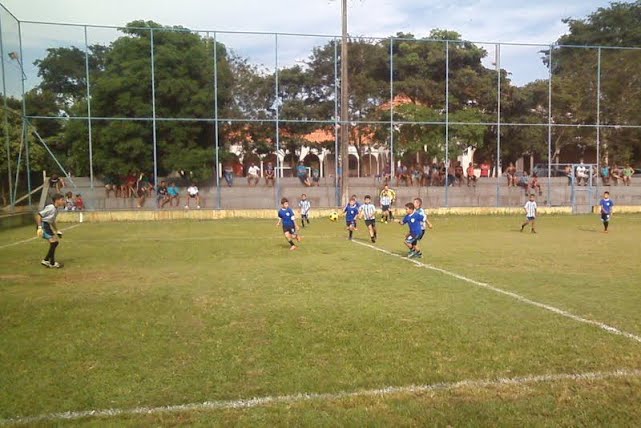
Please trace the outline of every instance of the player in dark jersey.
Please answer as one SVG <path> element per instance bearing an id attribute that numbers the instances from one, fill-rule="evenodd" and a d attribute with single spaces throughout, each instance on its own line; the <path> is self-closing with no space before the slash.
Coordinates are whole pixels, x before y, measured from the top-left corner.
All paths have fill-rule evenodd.
<path id="1" fill-rule="evenodd" d="M 609 222 L 613 213 L 614 202 L 609 198 L 609 192 L 605 191 L 603 197 L 599 202 L 600 208 L 601 219 L 604 227 L 604 233 L 608 233 Z"/>
<path id="2" fill-rule="evenodd" d="M 278 219 L 277 226 L 282 224 L 283 233 L 290 246 L 290 250 L 296 250 L 298 247 L 294 243 L 294 238 L 297 242 L 301 242 L 301 238 L 298 233 L 299 227 L 295 221 L 295 212 L 289 207 L 288 198 L 281 198 L 281 207 L 278 212 Z"/>

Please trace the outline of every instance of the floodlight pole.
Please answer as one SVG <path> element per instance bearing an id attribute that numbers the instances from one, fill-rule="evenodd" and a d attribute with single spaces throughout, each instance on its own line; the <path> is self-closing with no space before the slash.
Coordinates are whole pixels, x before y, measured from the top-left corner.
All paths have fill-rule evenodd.
<path id="1" fill-rule="evenodd" d="M 10 138 L 9 134 L 8 111 L 7 99 L 6 78 L 2 78 L 2 83 L 4 112 L 3 113 L 3 120 L 6 152 L 7 156 L 7 172 L 9 195 L 9 201 L 12 209 L 13 209 L 14 201 L 12 190 L 12 178 L 11 161 Z M 6 76 L 5 71 L 4 48 L 4 43 L 2 37 L 2 27 L 0 21 L 0 60 L 2 76 Z"/>
<path id="2" fill-rule="evenodd" d="M 345 206 L 349 199 L 349 118 L 348 65 L 348 49 L 347 26 L 347 0 L 342 0 L 342 28 L 341 51 L 341 79 L 340 88 L 341 92 L 340 111 L 340 133 L 341 155 L 342 177 L 342 202 Z"/>
<path id="3" fill-rule="evenodd" d="M 89 161 L 90 183 L 91 190 L 94 188 L 93 152 L 92 138 L 91 103 L 90 80 L 89 58 L 88 37 L 88 30 L 85 24 L 84 29 L 85 61 L 86 83 L 87 105 L 87 112 L 88 118 L 87 122 L 88 128 L 88 139 Z"/>
<path id="4" fill-rule="evenodd" d="M 597 97 L 596 106 L 597 110 L 596 115 L 597 124 L 596 129 L 596 162 L 597 176 L 599 176 L 600 168 L 600 142 L 601 134 L 600 136 L 601 110 L 600 102 L 601 96 L 601 67 L 602 59 L 601 57 L 602 51 L 601 47 L 598 48 L 597 67 Z M 596 181 L 596 195 L 598 200 L 599 190 L 599 183 L 598 177 Z"/>
<path id="5" fill-rule="evenodd" d="M 500 207 L 500 195 L 501 157 L 500 153 L 501 145 L 501 67 L 500 63 L 501 59 L 500 50 L 501 45 L 496 43 L 495 50 L 495 62 L 497 74 L 497 146 L 496 169 L 496 206 Z"/>

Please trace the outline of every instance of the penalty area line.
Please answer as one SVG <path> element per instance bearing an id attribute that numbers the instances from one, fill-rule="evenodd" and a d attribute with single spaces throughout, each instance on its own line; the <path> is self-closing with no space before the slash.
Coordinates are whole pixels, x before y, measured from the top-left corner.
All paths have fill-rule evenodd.
<path id="1" fill-rule="evenodd" d="M 291 395 L 269 396 L 246 399 L 206 401 L 204 402 L 154 407 L 120 408 L 96 410 L 74 411 L 44 414 L 35 416 L 19 417 L 8 419 L 0 419 L 0 425 L 19 425 L 89 418 L 103 418 L 123 416 L 148 415 L 197 411 L 239 409 L 249 409 L 266 405 L 283 404 L 289 405 L 299 403 L 314 401 L 335 401 L 343 399 L 348 399 L 374 397 L 385 397 L 391 395 L 411 395 L 462 389 L 475 389 L 508 386 L 519 386 L 531 384 L 541 384 L 565 381 L 584 382 L 597 381 L 618 378 L 641 378 L 641 370 L 620 369 L 608 372 L 594 372 L 566 374 L 529 375 L 529 376 L 483 380 L 468 380 L 398 387 L 390 386 L 376 389 L 360 390 L 349 392 L 325 393 L 303 393 Z"/>
<path id="2" fill-rule="evenodd" d="M 43 239 L 36 236 L 37 237 L 34 237 L 19 241 L 7 244 L 2 245 L 1 244 L 0 249 L 2 249 L 29 242 L 34 240 L 41 239 Z M 71 226 L 64 229 L 60 229 L 60 231 L 67 231 L 75 228 L 81 225 L 80 223 Z"/>
<path id="3" fill-rule="evenodd" d="M 520 302 L 533 306 L 541 308 L 578 322 L 588 324 L 599 328 L 609 333 L 622 336 L 637 342 L 641 344 L 641 337 L 636 335 L 616 328 L 601 322 L 584 318 L 559 308 L 543 303 L 532 300 L 516 293 L 499 288 L 484 282 L 478 281 L 450 271 L 431 265 L 427 264 L 395 254 L 387 250 L 366 243 L 355 241 L 352 242 L 401 259 L 415 264 L 420 267 L 447 275 L 477 286 L 512 298 Z"/>

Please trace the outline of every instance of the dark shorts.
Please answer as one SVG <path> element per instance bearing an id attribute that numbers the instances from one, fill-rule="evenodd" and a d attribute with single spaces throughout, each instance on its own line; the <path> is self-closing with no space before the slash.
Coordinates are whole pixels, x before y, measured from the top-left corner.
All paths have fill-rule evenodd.
<path id="1" fill-rule="evenodd" d="M 528 221 L 534 221 L 535 219 L 535 217 L 528 216 L 526 217 Z"/>
<path id="2" fill-rule="evenodd" d="M 282 226 L 284 234 L 285 233 L 289 233 L 293 235 L 297 235 L 295 226 L 286 226 L 284 225 Z"/>
<path id="3" fill-rule="evenodd" d="M 356 224 L 356 220 L 352 220 L 354 221 L 346 221 L 346 226 L 348 227 L 352 226 L 354 227 L 358 226 Z"/>
<path id="4" fill-rule="evenodd" d="M 374 219 L 367 220 L 366 218 L 365 222 L 366 226 L 370 226 L 375 227 L 375 224 L 376 220 Z"/>
<path id="5" fill-rule="evenodd" d="M 43 239 L 47 239 L 48 240 L 54 237 L 54 233 L 49 223 L 43 222 L 42 225 L 43 235 Z"/>
<path id="6" fill-rule="evenodd" d="M 420 234 L 417 238 L 417 241 L 419 241 L 423 238 L 425 234 L 425 230 L 422 230 Z"/>
<path id="7" fill-rule="evenodd" d="M 383 212 L 388 211 L 389 211 L 390 207 L 390 205 L 382 205 L 381 208 Z"/>
<path id="8" fill-rule="evenodd" d="M 194 194 L 189 194 L 187 195 L 191 198 L 195 198 L 194 199 L 198 197 L 198 193 Z M 178 196 L 177 194 L 176 196 Z"/>
<path id="9" fill-rule="evenodd" d="M 601 213 L 601 218 L 603 222 L 609 221 L 610 219 L 610 214 L 605 213 Z"/>

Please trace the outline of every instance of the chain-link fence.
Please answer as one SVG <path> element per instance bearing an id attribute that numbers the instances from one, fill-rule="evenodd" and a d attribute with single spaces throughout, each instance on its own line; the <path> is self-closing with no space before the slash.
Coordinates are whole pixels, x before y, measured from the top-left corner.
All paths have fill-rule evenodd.
<path id="1" fill-rule="evenodd" d="M 636 190 L 634 161 L 641 158 L 641 123 L 636 106 L 641 98 L 641 49 L 626 48 L 471 42 L 458 40 L 455 33 L 435 31 L 426 39 L 403 34 L 388 38 L 349 37 L 348 75 L 341 79 L 341 38 L 325 35 L 199 31 L 139 21 L 123 27 L 59 24 L 17 20 L 8 10 L 0 8 L 4 145 L 1 177 L 3 205 L 12 205 L 40 185 L 42 171 L 60 176 L 66 183 L 64 190 L 82 194 L 87 209 L 162 209 L 191 207 L 212 208 L 273 208 L 283 196 L 295 200 L 304 192 L 316 207 L 338 206 L 346 194 L 376 195 L 385 182 L 396 188 L 400 198 L 421 195 L 430 207 L 479 206 L 521 206 L 527 192 L 540 192 L 539 205 L 593 205 L 605 184 L 611 187 L 619 204 L 640 204 Z M 568 191 L 568 177 L 576 172 L 559 165 L 583 162 L 592 165 L 598 178 L 589 181 L 590 192 Z M 632 171 L 630 185 L 613 186 L 600 178 L 604 167 L 615 168 L 623 174 Z M 340 158 L 340 127 L 348 128 L 348 159 Z M 348 86 L 349 100 L 341 106 L 341 84 Z M 161 185 L 178 188 L 169 190 L 169 198 L 157 190 Z M 341 182 L 342 168 L 349 168 L 349 181 Z M 198 198 L 190 197 L 187 188 L 198 186 Z M 342 109 L 347 109 L 348 121 L 340 121 Z M 530 185 L 517 185 L 526 174 Z"/>

